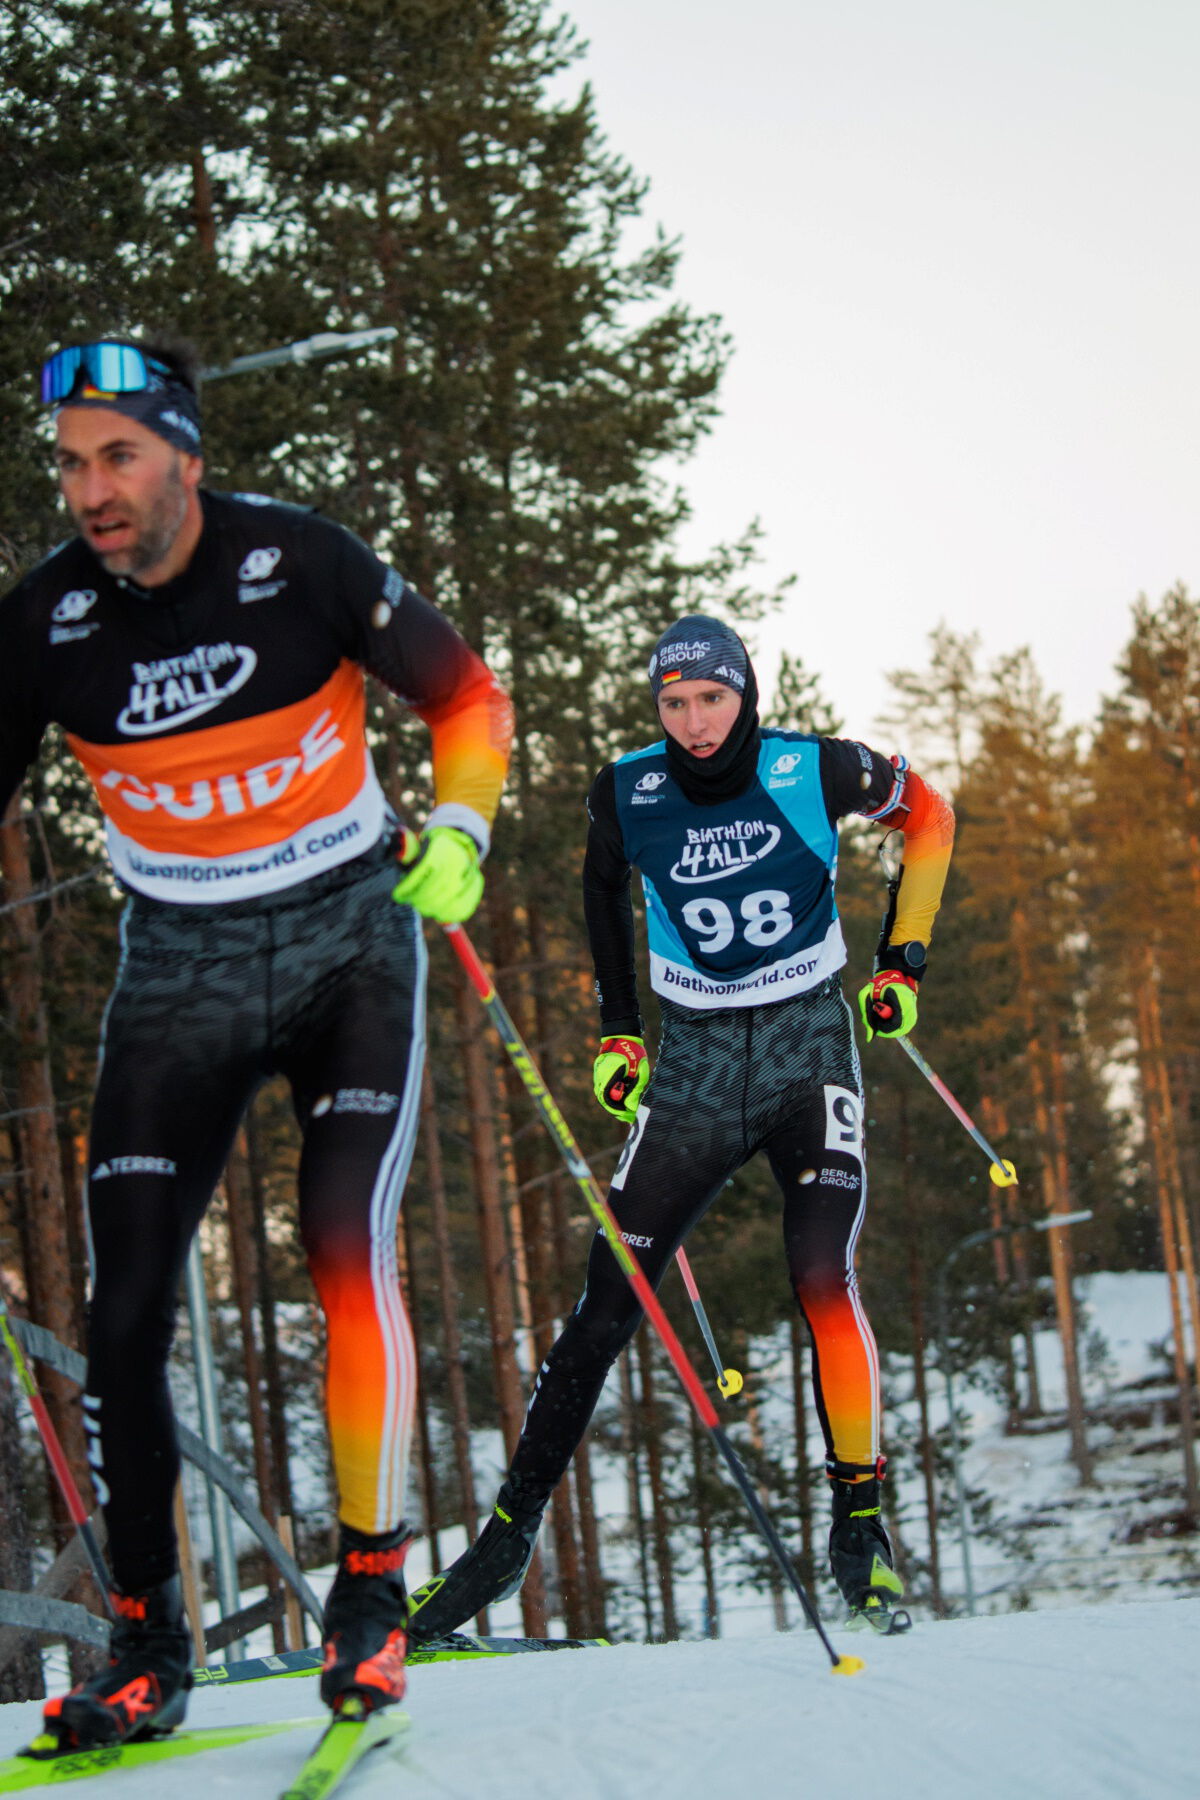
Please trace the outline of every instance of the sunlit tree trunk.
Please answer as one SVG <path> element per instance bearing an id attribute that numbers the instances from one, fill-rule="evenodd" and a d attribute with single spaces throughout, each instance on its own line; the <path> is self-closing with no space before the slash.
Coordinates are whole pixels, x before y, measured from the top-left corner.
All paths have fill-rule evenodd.
<path id="1" fill-rule="evenodd" d="M 462 1517 L 469 1543 L 477 1536 L 479 1511 L 471 1454 L 470 1419 L 459 1317 L 460 1292 L 453 1259 L 441 1145 L 432 1073 L 427 1062 L 423 1073 L 421 1111 L 423 1140 L 444 1348 L 447 1389 L 455 1463 L 462 1502 Z M 478 1630 L 486 1635 L 490 1628 L 486 1608 L 477 1618 Z"/>
<path id="2" fill-rule="evenodd" d="M 267 1200 L 261 1141 L 252 1103 L 244 1122 L 244 1149 L 246 1173 L 251 1197 L 251 1218 L 254 1240 L 259 1323 L 262 1335 L 264 1379 L 274 1475 L 281 1515 L 295 1522 L 295 1503 L 291 1484 L 287 1410 L 280 1351 L 275 1289 L 266 1219 Z"/>
<path id="3" fill-rule="evenodd" d="M 525 1400 L 516 1355 L 516 1324 L 510 1252 L 504 1225 L 504 1199 L 494 1118 L 490 1060 L 486 1050 L 477 999 L 461 973 L 454 971 L 456 1005 L 465 1074 L 473 1177 L 490 1328 L 495 1385 L 506 1454 L 511 1461 L 519 1438 Z M 539 1555 L 535 1555 L 520 1593 L 526 1635 L 545 1636 L 545 1591 Z"/>
<path id="4" fill-rule="evenodd" d="M 16 1392 L 6 1352 L 0 1351 L 0 1587 L 27 1594 L 33 1587 L 34 1570 L 21 1449 Z M 15 1655 L 0 1664 L 0 1703 L 41 1699 L 46 1694 L 38 1638 L 30 1632 Z"/>
<path id="5" fill-rule="evenodd" d="M 1028 948 L 1028 930 L 1023 906 L 1015 907 L 1012 916 L 1012 936 L 1018 962 L 1026 1044 L 1026 1053 L 1035 1122 L 1041 1147 L 1041 1180 L 1047 1215 L 1071 1211 L 1070 1191 L 1066 1181 L 1065 1140 L 1061 1106 L 1054 1103 L 1048 1069 L 1058 1052 L 1052 1042 L 1048 1056 L 1043 1046 L 1034 1002 L 1036 990 Z M 1083 1484 L 1093 1481 L 1091 1457 L 1087 1442 L 1078 1355 L 1078 1338 L 1069 1246 L 1065 1227 L 1048 1231 L 1057 1323 L 1062 1349 L 1072 1456 Z"/>
<path id="6" fill-rule="evenodd" d="M 16 905 L 4 918 L 4 977 L 10 1024 L 16 1049 L 16 1142 L 23 1174 L 16 1191 L 20 1207 L 20 1236 L 30 1317 L 72 1348 L 79 1349 L 78 1308 L 73 1290 L 65 1194 L 56 1123 L 57 1109 L 49 1057 L 48 1021 L 43 996 L 38 927 L 33 903 Z M 77 1388 L 73 1382 L 47 1367 L 39 1371 L 39 1387 L 64 1451 L 78 1492 L 89 1507 L 94 1504 Z M 24 830 L 17 818 L 19 800 L 15 798 L 0 829 L 0 871 L 4 878 L 9 905 L 30 899 L 33 883 Z M 58 1549 L 66 1547 L 75 1527 L 54 1481 L 47 1482 Z M 95 1656 L 75 1643 L 68 1647 L 73 1679 L 88 1673 Z M 100 1610 L 92 1582 L 79 1582 L 76 1598 L 93 1610 Z"/>
<path id="7" fill-rule="evenodd" d="M 908 1095 L 902 1090 L 900 1100 L 901 1200 L 907 1229 L 910 1303 L 910 1325 L 913 1349 L 914 1391 L 918 1406 L 919 1447 L 926 1514 L 931 1605 L 939 1617 L 946 1613 L 940 1575 L 939 1517 L 934 1437 L 931 1429 L 927 1373 L 924 1269 L 920 1246 L 920 1231 L 912 1189 Z"/>
<path id="8" fill-rule="evenodd" d="M 280 1510 L 272 1458 L 255 1319 L 255 1296 L 257 1285 L 256 1254 L 252 1218 L 253 1202 L 243 1144 L 234 1142 L 225 1173 L 226 1222 L 233 1287 L 241 1331 L 244 1375 L 255 1472 L 261 1510 L 271 1524 L 277 1527 Z M 267 1564 L 266 1583 L 270 1597 L 282 1599 L 282 1583 L 273 1565 Z M 287 1648 L 283 1616 L 271 1620 L 275 1651 Z"/>
<path id="9" fill-rule="evenodd" d="M 402 1208 L 398 1231 L 398 1246 L 401 1279 L 413 1338 L 417 1377 L 416 1418 L 421 1499 L 430 1548 L 431 1566 L 434 1573 L 441 1572 L 442 1562 L 439 1534 L 442 1521 L 439 1488 L 434 1457 L 423 1328 L 416 1294 L 414 1236 L 411 1208 L 405 1204 Z"/>
<path id="10" fill-rule="evenodd" d="M 1155 1076 L 1154 1025 L 1152 1010 L 1152 957 L 1146 952 L 1146 977 L 1137 988 L 1137 1015 L 1140 1040 L 1143 1046 L 1143 1091 L 1147 1128 L 1153 1156 L 1161 1238 L 1171 1311 L 1173 1360 L 1178 1392 L 1186 1513 L 1194 1520 L 1200 1510 L 1200 1489 L 1197 1478 L 1192 1374 L 1187 1361 L 1184 1311 L 1180 1290 L 1181 1265 L 1177 1237 L 1177 1221 L 1170 1181 L 1171 1146 L 1161 1107 L 1161 1093 Z"/>

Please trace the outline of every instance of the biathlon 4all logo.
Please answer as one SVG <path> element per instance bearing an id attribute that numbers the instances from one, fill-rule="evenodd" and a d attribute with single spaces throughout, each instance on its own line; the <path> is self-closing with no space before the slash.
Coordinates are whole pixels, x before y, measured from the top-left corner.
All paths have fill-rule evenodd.
<path id="1" fill-rule="evenodd" d="M 681 856 L 671 870 L 671 879 L 682 884 L 710 883 L 738 873 L 767 857 L 780 841 L 782 833 L 778 826 L 759 820 L 687 829 L 687 840 Z"/>
<path id="2" fill-rule="evenodd" d="M 129 736 L 152 735 L 189 723 L 215 709 L 247 683 L 257 666 L 257 653 L 249 646 L 235 646 L 228 642 L 217 645 L 205 645 L 183 655 L 132 664 L 133 679 L 128 704 L 116 721 L 118 731 Z"/>

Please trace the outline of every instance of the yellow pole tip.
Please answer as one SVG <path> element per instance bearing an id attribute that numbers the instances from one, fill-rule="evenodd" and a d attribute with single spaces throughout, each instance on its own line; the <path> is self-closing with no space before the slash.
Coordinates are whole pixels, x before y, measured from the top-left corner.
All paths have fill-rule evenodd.
<path id="1" fill-rule="evenodd" d="M 994 1162 L 990 1165 L 989 1174 L 993 1184 L 999 1187 L 1008 1187 L 1019 1184 L 1015 1167 L 1012 1162 L 1003 1158 L 1000 1162 Z"/>
<path id="2" fill-rule="evenodd" d="M 860 1674 L 867 1666 L 863 1659 L 852 1655 L 844 1654 L 839 1656 L 837 1660 L 832 1667 L 832 1672 L 839 1675 L 850 1676 Z"/>
<path id="3" fill-rule="evenodd" d="M 721 1392 L 726 1398 L 735 1396 L 741 1392 L 744 1384 L 742 1375 L 737 1369 L 725 1369 L 718 1383 Z"/>

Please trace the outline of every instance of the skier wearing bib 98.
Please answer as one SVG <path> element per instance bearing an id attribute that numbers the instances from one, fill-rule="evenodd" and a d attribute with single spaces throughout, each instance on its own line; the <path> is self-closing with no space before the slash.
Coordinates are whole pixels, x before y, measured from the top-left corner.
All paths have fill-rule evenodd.
<path id="1" fill-rule="evenodd" d="M 906 839 L 903 876 L 871 979 L 857 997 L 867 1035 L 906 1035 L 917 1019 L 917 989 L 948 866 L 955 822 L 949 806 L 900 758 L 890 759 L 856 742 L 759 727 L 754 672 L 741 638 L 715 619 L 693 614 L 662 635 L 649 662 L 650 685 L 666 738 L 602 769 L 591 788 L 583 893 L 603 1031 L 593 1077 L 599 1104 L 632 1126 L 608 1193 L 617 1225 L 653 1287 L 730 1176 L 761 1149 L 783 1195 L 783 1233 L 790 1279 L 812 1340 L 814 1385 L 833 1496 L 832 1572 L 852 1612 L 883 1617 L 903 1591 L 880 1515 L 879 1356 L 857 1287 L 854 1258 L 866 1205 L 862 1082 L 851 1017 L 838 977 L 846 954 L 834 896 L 838 818 L 852 813 L 898 827 Z M 417 1639 L 440 1636 L 520 1586 L 547 1502 L 582 1437 L 609 1370 L 641 1321 L 641 1309 L 603 1235 L 596 1234 L 582 1297 L 539 1372 L 519 1443 L 493 1513 L 475 1545 L 411 1598 L 410 1630 Z M 651 979 L 663 1014 L 661 1046 L 652 1080 L 636 990 L 630 875 L 640 870 L 646 907 Z"/>
<path id="2" fill-rule="evenodd" d="M 179 1722 L 192 1681 L 172 1511 L 179 1461 L 166 1368 L 181 1272 L 248 1103 L 262 1080 L 286 1075 L 300 1127 L 299 1230 L 327 1325 L 326 1398 L 340 1522 L 339 1568 L 325 1607 L 322 1697 L 335 1711 L 382 1707 L 405 1692 L 404 1500 L 415 1385 L 413 1342 L 396 1266 L 397 1217 L 414 1147 L 424 1051 L 425 953 L 420 914 L 445 923 L 468 919 L 483 893 L 481 863 L 506 770 L 511 717 L 506 695 L 450 622 L 348 530 L 303 508 L 204 490 L 196 380 L 184 356 L 167 346 L 104 338 L 57 352 L 42 368 L 42 401 L 54 411 L 59 487 L 79 533 L 25 577 L 0 608 L 0 808 L 6 807 L 51 720 L 63 726 L 104 811 L 111 863 L 127 894 L 117 980 L 105 1017 L 90 1137 L 87 1201 L 92 1267 L 85 1416 L 96 1491 L 106 1513 L 116 1618 L 108 1667 L 46 1707 L 47 1734 L 62 1750 L 135 1737 Z M 365 740 L 365 670 L 406 701 L 430 727 L 435 801 L 411 867 L 396 868 L 396 830 Z"/>

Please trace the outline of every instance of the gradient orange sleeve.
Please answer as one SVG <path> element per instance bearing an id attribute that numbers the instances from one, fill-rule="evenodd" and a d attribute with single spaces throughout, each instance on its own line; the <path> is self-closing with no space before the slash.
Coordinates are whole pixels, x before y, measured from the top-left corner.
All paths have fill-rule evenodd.
<path id="1" fill-rule="evenodd" d="M 473 809 L 489 826 L 493 822 L 507 771 L 513 726 L 512 707 L 508 695 L 482 660 L 469 651 L 471 666 L 466 680 L 457 687 L 451 699 L 436 706 L 421 705 L 415 708 L 431 731 L 435 804 L 459 804 Z"/>
<path id="2" fill-rule="evenodd" d="M 929 943 L 944 887 L 954 841 L 955 819 L 953 809 L 941 794 L 910 769 L 906 774 L 902 806 L 908 812 L 900 826 L 905 839 L 902 877 L 897 896 L 896 914 L 889 937 L 889 945 L 914 942 Z"/>

